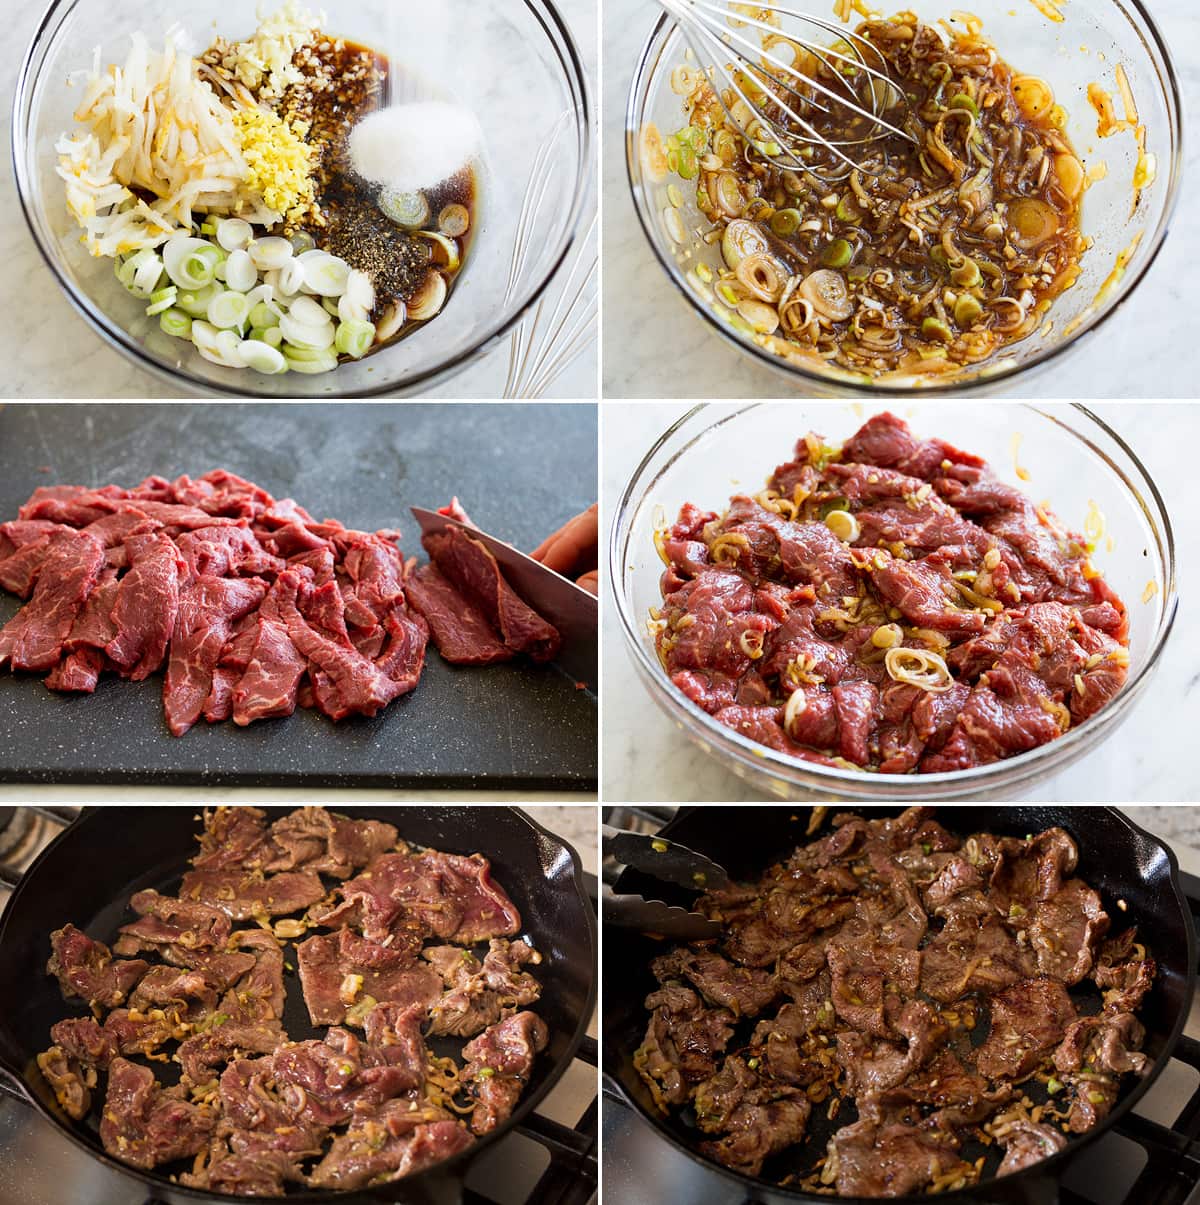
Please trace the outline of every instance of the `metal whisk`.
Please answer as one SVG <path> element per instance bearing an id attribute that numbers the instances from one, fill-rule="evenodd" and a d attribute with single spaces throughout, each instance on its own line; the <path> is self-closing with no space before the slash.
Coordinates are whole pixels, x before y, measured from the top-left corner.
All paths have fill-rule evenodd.
<path id="1" fill-rule="evenodd" d="M 782 170 L 807 171 L 827 180 L 843 178 L 856 169 L 868 171 L 852 152 L 892 134 L 915 141 L 903 127 L 908 103 L 903 91 L 890 78 L 886 59 L 870 40 L 829 20 L 771 4 L 734 3 L 729 0 L 657 0 L 675 20 L 698 62 L 705 68 L 728 118 L 762 157 Z M 802 48 L 827 69 L 818 79 L 781 57 L 776 48 L 786 42 Z M 834 137 L 818 129 L 812 119 L 823 113 L 832 127 L 845 126 L 844 137 Z M 751 113 L 749 122 L 735 112 L 737 105 L 727 103 L 726 93 L 731 91 Z M 766 45 L 740 31 L 745 27 L 773 37 Z M 828 164 L 817 163 L 813 148 L 827 151 Z M 883 116 L 899 110 L 898 124 Z M 831 34 L 839 49 L 830 48 Z"/>

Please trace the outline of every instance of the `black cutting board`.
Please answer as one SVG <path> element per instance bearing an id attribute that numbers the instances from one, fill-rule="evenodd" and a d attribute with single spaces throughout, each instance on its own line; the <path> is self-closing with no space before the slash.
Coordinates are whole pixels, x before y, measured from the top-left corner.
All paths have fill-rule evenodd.
<path id="1" fill-rule="evenodd" d="M 26 404 L 0 406 L 0 520 L 15 518 L 19 507 L 40 484 L 133 485 L 149 474 L 172 477 L 224 468 L 253 480 L 277 497 L 292 497 L 319 519 L 331 517 L 358 529 L 400 528 L 405 555 L 423 555 L 410 505 L 437 507 L 456 494 L 482 528 L 527 550 L 597 497 L 597 419 L 594 405 L 472 404 L 290 405 L 121 403 L 102 405 Z M 485 668 L 454 667 L 443 662 L 431 646 L 418 688 L 370 719 L 355 717 L 336 724 L 309 710 L 242 728 L 201 722 L 181 739 L 169 735 L 161 711 L 162 674 L 136 685 L 106 674 L 92 696 L 50 693 L 37 676 L 0 672 L 0 781 L 423 788 L 556 789 L 596 790 L 597 708 L 595 689 L 581 690 L 558 669 L 522 661 Z M 15 615 L 20 601 L 0 591 L 0 623 Z"/>

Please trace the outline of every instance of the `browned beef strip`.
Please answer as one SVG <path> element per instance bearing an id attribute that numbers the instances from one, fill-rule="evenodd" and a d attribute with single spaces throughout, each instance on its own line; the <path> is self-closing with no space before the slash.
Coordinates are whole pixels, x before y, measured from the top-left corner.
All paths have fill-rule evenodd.
<path id="1" fill-rule="evenodd" d="M 519 911 L 492 877 L 489 861 L 480 855 L 462 856 L 428 850 L 419 854 L 401 853 L 385 854 L 372 861 L 369 872 L 338 887 L 343 903 L 316 920 L 326 926 L 356 923 L 367 937 L 379 941 L 385 940 L 398 921 L 423 923 L 436 937 L 465 944 L 518 933 L 521 923 Z"/>
<path id="2" fill-rule="evenodd" d="M 265 876 L 260 872 L 231 870 L 193 870 L 185 873 L 180 890 L 181 898 L 201 902 L 226 914 L 233 920 L 245 920 L 261 916 L 273 917 L 299 912 L 322 899 L 326 892 L 318 876 L 310 872 L 289 872 Z"/>
<path id="3" fill-rule="evenodd" d="M 526 654 L 536 661 L 552 660 L 560 647 L 561 637 L 555 628 L 541 617 L 516 594 L 506 580 L 495 558 L 486 547 L 457 528 L 448 528 L 442 531 L 427 533 L 422 542 L 431 560 L 445 576 L 479 608 L 509 649 Z"/>
<path id="4" fill-rule="evenodd" d="M 315 935 L 297 946 L 297 961 L 306 1004 L 314 1025 L 344 1023 L 352 1006 L 366 997 L 406 1005 L 419 1004 L 426 1010 L 441 996 L 442 984 L 440 976 L 430 968 L 414 965 L 419 944 L 392 948 L 358 936 L 344 929 L 335 934 Z"/>
<path id="5" fill-rule="evenodd" d="M 179 606 L 180 578 L 187 568 L 169 535 L 159 533 L 130 536 L 125 543 L 131 566 L 119 582 L 112 613 L 117 632 L 105 649 L 107 657 L 134 681 L 144 680 L 160 668 L 166 655 L 176 625 Z"/>
<path id="6" fill-rule="evenodd" d="M 52 536 L 29 602 L 0 632 L 0 668 L 8 661 L 14 670 L 47 671 L 57 664 L 78 615 L 95 584 L 103 564 L 104 550 L 102 543 L 95 537 L 64 528 Z"/>
<path id="7" fill-rule="evenodd" d="M 838 1131 L 833 1139 L 837 1160 L 836 1186 L 840 1196 L 897 1197 L 916 1192 L 931 1183 L 936 1176 L 952 1171 L 958 1165 L 966 1172 L 970 1166 L 960 1161 L 954 1146 L 932 1135 L 904 1124 L 881 1124 L 871 1119 L 863 1119 Z"/>
<path id="8" fill-rule="evenodd" d="M 737 1016 L 753 1017 L 759 1014 L 777 999 L 781 990 L 778 982 L 770 972 L 735 965 L 713 951 L 695 951 L 679 949 L 655 959 L 651 968 L 659 982 L 680 978 L 686 979 L 696 987 L 710 1004 L 728 1009 Z"/>
<path id="9" fill-rule="evenodd" d="M 403 1178 L 465 1150 L 475 1139 L 459 1121 L 436 1118 L 399 1135 L 393 1134 L 385 1123 L 370 1117 L 336 1138 L 328 1153 L 310 1175 L 308 1182 L 312 1187 L 346 1191 L 363 1187 L 369 1183 L 384 1182 Z M 422 1110 L 417 1115 L 423 1116 L 436 1111 Z"/>
<path id="10" fill-rule="evenodd" d="M 1028 1074 L 1038 1065 L 1044 1055 L 1061 1041 L 1068 1025 L 1075 1019 L 1075 1007 L 1062 984 L 1054 979 L 1036 978 L 1021 981 L 994 996 L 991 1001 L 991 1028 L 987 1038 L 976 1054 L 979 1071 L 990 1078 L 1019 1079 Z"/>
<path id="11" fill-rule="evenodd" d="M 424 617 L 430 628 L 433 641 L 443 659 L 454 664 L 487 665 L 512 659 L 515 654 L 498 636 L 481 608 L 438 569 L 434 563 L 419 566 L 406 581 L 406 595 L 411 605 Z"/>
<path id="12" fill-rule="evenodd" d="M 166 945 L 156 947 L 161 956 L 172 965 L 200 971 L 219 993 L 226 991 L 255 967 L 256 959 L 252 953 L 230 952 L 203 947 L 193 948 L 183 945 Z"/>
<path id="13" fill-rule="evenodd" d="M 524 1011 L 515 1014 L 490 1027 L 463 1048 L 464 1065 L 461 1078 L 477 1101 L 471 1117 L 471 1128 L 475 1134 L 489 1133 L 508 1118 L 527 1084 L 536 1055 L 546 1048 L 548 1032 L 544 1021 L 532 1012 Z"/>
<path id="14" fill-rule="evenodd" d="M 104 1030 L 110 1035 L 121 1055 L 135 1055 L 147 1056 L 154 1053 L 167 1043 L 185 1036 L 190 1031 L 186 1021 L 177 1018 L 175 1009 L 169 1012 L 159 1009 L 152 1010 L 152 1014 L 145 1014 L 125 1008 L 118 1008 L 109 1013 L 104 1022 Z"/>
<path id="15" fill-rule="evenodd" d="M 200 851 L 192 858 L 192 865 L 197 869 L 253 868 L 260 865 L 264 856 L 262 848 L 266 839 L 267 829 L 265 813 L 255 807 L 218 807 L 204 812 L 204 828 L 199 840 Z"/>
<path id="16" fill-rule="evenodd" d="M 111 1034 L 98 1024 L 94 1017 L 67 1019 L 56 1023 L 51 1029 L 51 1038 L 54 1044 L 59 1047 L 71 1058 L 83 1065 L 104 1070 L 118 1053 L 117 1045 Z"/>
<path id="17" fill-rule="evenodd" d="M 180 1175 L 180 1183 L 188 1187 L 240 1196 L 263 1198 L 281 1197 L 285 1195 L 285 1182 L 299 1181 L 302 1177 L 295 1159 L 285 1152 L 268 1150 L 249 1155 L 226 1153 L 210 1155 L 208 1163 L 201 1172 Z"/>
<path id="18" fill-rule="evenodd" d="M 138 984 L 129 1001 L 130 1010 L 144 1013 L 153 1008 L 160 1008 L 191 1020 L 210 1015 L 217 1005 L 218 992 L 202 972 L 166 966 L 158 966 L 150 969 Z"/>
<path id="19" fill-rule="evenodd" d="M 172 639 L 164 687 L 164 705 L 168 726 L 173 735 L 182 736 L 197 722 L 212 691 L 214 674 L 222 651 L 235 623 L 258 608 L 266 593 L 266 585 L 257 579 L 242 580 L 206 575 L 192 579 L 181 589 L 177 622 Z"/>
<path id="20" fill-rule="evenodd" d="M 70 924 L 51 934 L 52 955 L 47 966 L 47 973 L 58 978 L 65 998 L 79 997 L 90 1005 L 111 1008 L 124 1003 L 132 990 L 148 969 L 146 961 L 113 959 L 111 950 L 102 943 L 94 941 Z"/>
<path id="21" fill-rule="evenodd" d="M 1102 906 L 1099 895 L 1080 879 L 1066 881 L 1055 896 L 1037 903 L 1027 924 L 1029 942 L 1035 953 L 1039 972 L 1060 979 L 1069 986 L 1079 983 L 1091 970 L 1095 950 L 1109 926 L 1109 918 Z"/>
<path id="22" fill-rule="evenodd" d="M 882 1037 L 893 1032 L 885 1015 L 885 999 L 907 998 L 915 993 L 920 980 L 921 951 L 877 943 L 863 944 L 848 941 L 828 946 L 827 957 L 832 977 L 831 998 L 836 1014 L 855 1030 Z"/>
<path id="23" fill-rule="evenodd" d="M 287 1039 L 278 1023 L 270 1022 L 246 1025 L 226 1020 L 182 1041 L 176 1053 L 176 1061 L 181 1065 L 184 1074 L 193 1084 L 200 1085 L 216 1078 L 216 1068 L 250 1054 L 273 1054 Z"/>
<path id="24" fill-rule="evenodd" d="M 701 1144 L 701 1151 L 719 1162 L 750 1177 L 760 1175 L 764 1161 L 775 1153 L 802 1140 L 811 1111 L 809 1102 L 803 1097 L 770 1101 L 762 1104 L 741 1106 L 731 1117 L 728 1132 L 718 1140 Z"/>
<path id="25" fill-rule="evenodd" d="M 207 1143 L 215 1123 L 214 1115 L 207 1109 L 174 1097 L 163 1091 L 150 1070 L 119 1058 L 113 1062 L 109 1072 L 107 1093 L 100 1125 L 100 1135 L 105 1149 L 111 1156 L 134 1166 L 147 1169 L 197 1154 Z"/>
<path id="26" fill-rule="evenodd" d="M 232 934 L 231 944 L 254 954 L 255 966 L 225 994 L 220 1003 L 220 1012 L 236 1023 L 249 1025 L 273 1022 L 282 1017 L 285 1003 L 284 974 L 284 956 L 281 947 L 270 931 L 263 929 L 251 929 Z"/>
<path id="27" fill-rule="evenodd" d="M 1046 1125 L 1020 1119 L 1013 1122 L 1010 1128 L 1001 1140 L 1005 1153 L 996 1174 L 1001 1177 L 1020 1171 L 1064 1149 L 1067 1140 L 1061 1132 Z"/>

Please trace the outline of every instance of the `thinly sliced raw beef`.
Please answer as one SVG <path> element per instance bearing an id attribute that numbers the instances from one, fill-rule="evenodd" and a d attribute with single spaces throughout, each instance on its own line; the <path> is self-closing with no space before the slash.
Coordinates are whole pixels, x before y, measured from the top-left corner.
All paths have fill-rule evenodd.
<path id="1" fill-rule="evenodd" d="M 60 659 L 64 642 L 69 636 L 76 617 L 96 582 L 104 557 L 104 547 L 95 537 L 68 528 L 54 534 L 30 601 L 0 632 L 0 668 L 9 660 L 14 669 L 37 672 L 52 669 Z"/>
<path id="2" fill-rule="evenodd" d="M 511 660 L 515 654 L 497 635 L 481 608 L 465 595 L 433 563 L 418 567 L 406 582 L 406 593 L 413 607 L 422 614 L 430 628 L 433 640 L 442 658 L 454 664 L 485 665 Z"/>
<path id="3" fill-rule="evenodd" d="M 178 620 L 173 638 L 164 687 L 164 705 L 168 726 L 174 736 L 183 736 L 199 718 L 205 703 L 212 691 L 214 671 L 235 622 L 258 607 L 266 593 L 266 585 L 258 579 L 232 579 L 204 575 L 188 583 L 180 595 Z"/>
<path id="4" fill-rule="evenodd" d="M 187 568 L 174 542 L 164 533 L 131 537 L 125 544 L 130 558 L 130 568 L 119 584 L 112 615 L 118 633 L 105 649 L 106 655 L 135 681 L 147 678 L 161 667 L 174 630 L 178 612 L 180 575 Z"/>
<path id="5" fill-rule="evenodd" d="M 285 607 L 293 609 L 300 580 L 290 570 L 277 578 L 257 614 L 257 629 L 250 659 L 232 694 L 234 722 L 242 727 L 257 720 L 291 715 L 295 711 L 297 690 L 307 667 L 306 659 L 293 644 L 288 631 Z"/>
<path id="6" fill-rule="evenodd" d="M 432 560 L 444 574 L 477 603 L 509 648 L 526 654 L 536 661 L 550 660 L 557 654 L 561 641 L 558 631 L 522 601 L 509 585 L 493 555 L 484 545 L 457 528 L 448 528 L 443 531 L 428 533 L 422 541 Z"/>

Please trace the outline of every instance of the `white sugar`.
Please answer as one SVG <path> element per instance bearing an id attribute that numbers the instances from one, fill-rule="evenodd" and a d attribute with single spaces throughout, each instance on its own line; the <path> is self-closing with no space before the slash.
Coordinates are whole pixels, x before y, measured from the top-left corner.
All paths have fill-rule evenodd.
<path id="1" fill-rule="evenodd" d="M 468 108 L 444 102 L 421 102 L 391 106 L 371 113 L 356 125 L 350 135 L 349 148 L 352 167 L 365 179 L 397 193 L 413 192 L 433 188 L 462 170 L 480 150 L 482 134 L 478 121 Z"/>

